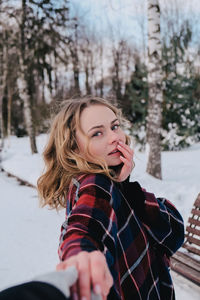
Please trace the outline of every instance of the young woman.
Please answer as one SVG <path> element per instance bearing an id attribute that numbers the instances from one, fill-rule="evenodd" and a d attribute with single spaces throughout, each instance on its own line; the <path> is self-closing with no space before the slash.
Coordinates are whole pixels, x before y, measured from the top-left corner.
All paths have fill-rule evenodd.
<path id="1" fill-rule="evenodd" d="M 78 271 L 78 280 L 72 287 L 73 299 L 90 299 L 90 292 L 91 288 L 96 294 L 101 295 L 103 299 L 142 299 L 146 300 L 167 299 L 175 299 L 173 286 L 169 271 L 169 257 L 182 245 L 184 237 L 184 230 L 183 221 L 178 211 L 169 201 L 163 198 L 157 198 L 151 193 L 146 192 L 137 182 L 129 182 L 129 176 L 133 168 L 133 151 L 129 146 L 130 140 L 123 130 L 123 120 L 120 110 L 101 98 L 91 97 L 67 101 L 55 118 L 51 128 L 49 139 L 44 154 L 46 172 L 38 179 L 38 187 L 43 205 L 49 205 L 53 208 L 66 207 L 66 220 L 62 226 L 59 250 L 61 262 L 57 267 L 58 270 L 63 270 L 74 264 Z"/>

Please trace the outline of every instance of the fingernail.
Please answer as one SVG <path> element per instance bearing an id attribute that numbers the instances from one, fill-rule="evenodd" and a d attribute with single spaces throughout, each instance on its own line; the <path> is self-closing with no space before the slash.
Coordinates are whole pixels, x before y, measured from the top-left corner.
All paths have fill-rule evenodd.
<path id="1" fill-rule="evenodd" d="M 96 284 L 94 287 L 94 292 L 98 295 L 102 294 L 101 293 L 101 288 L 99 284 Z"/>
<path id="2" fill-rule="evenodd" d="M 120 144 L 123 144 L 122 141 L 119 141 Z"/>

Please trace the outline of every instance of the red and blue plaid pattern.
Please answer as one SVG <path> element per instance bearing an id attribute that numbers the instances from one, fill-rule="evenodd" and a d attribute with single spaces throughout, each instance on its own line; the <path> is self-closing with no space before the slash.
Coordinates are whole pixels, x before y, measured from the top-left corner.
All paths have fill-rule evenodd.
<path id="1" fill-rule="evenodd" d="M 107 299 L 116 299 L 135 300 L 140 299 L 149 300 L 166 300 L 175 299 L 174 290 L 169 270 L 169 257 L 182 245 L 184 238 L 184 224 L 181 216 L 174 206 L 167 200 L 163 198 L 157 198 L 152 194 L 147 192 L 136 182 L 115 183 L 104 175 L 85 174 L 72 181 L 68 194 L 66 220 L 62 226 L 60 239 L 59 254 L 60 259 L 63 260 L 84 250 L 90 252 L 96 250 L 100 250 L 105 254 L 109 268 L 115 282 Z"/>

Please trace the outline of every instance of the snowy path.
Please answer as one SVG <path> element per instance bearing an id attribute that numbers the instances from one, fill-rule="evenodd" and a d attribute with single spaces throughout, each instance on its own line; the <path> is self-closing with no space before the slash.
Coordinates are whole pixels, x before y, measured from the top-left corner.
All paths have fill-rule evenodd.
<path id="1" fill-rule="evenodd" d="M 19 185 L 15 179 L 6 177 L 5 174 L 0 173 L 0 187 L 1 191 L 0 206 L 0 236 L 1 240 L 0 253 L 0 288 L 30 279 L 34 276 L 54 270 L 58 260 L 57 250 L 60 226 L 64 218 L 63 212 L 58 215 L 56 212 L 51 210 L 38 208 L 38 202 L 37 193 L 35 189 Z"/>
<path id="2" fill-rule="evenodd" d="M 28 187 L 20 186 L 15 179 L 6 177 L 4 173 L 0 173 L 0 187 L 1 191 L 0 208 L 0 237 L 1 239 L 0 254 L 1 259 L 0 264 L 0 290 L 8 286 L 28 280 L 39 274 L 54 270 L 55 266 L 58 261 L 57 250 L 60 226 L 64 218 L 64 212 L 58 214 L 54 211 L 43 208 L 44 209 L 38 209 L 38 200 L 36 190 Z M 177 300 L 200 300 L 200 289 L 196 286 L 174 273 L 173 274 L 176 292 Z"/>

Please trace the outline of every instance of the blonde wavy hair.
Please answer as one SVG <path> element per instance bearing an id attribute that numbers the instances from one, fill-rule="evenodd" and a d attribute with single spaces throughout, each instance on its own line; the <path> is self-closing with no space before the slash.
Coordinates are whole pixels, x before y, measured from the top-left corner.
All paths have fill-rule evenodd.
<path id="1" fill-rule="evenodd" d="M 104 105 L 113 111 L 122 125 L 125 124 L 125 120 L 122 115 L 121 110 L 106 100 L 98 97 L 85 97 L 83 98 L 66 100 L 61 103 L 62 106 L 60 112 L 55 117 L 52 123 L 49 134 L 49 138 L 43 153 L 43 157 L 45 164 L 45 171 L 39 178 L 37 182 L 38 191 L 39 193 L 41 206 L 49 205 L 52 208 L 59 208 L 66 207 L 66 197 L 71 180 L 71 179 L 79 174 L 86 173 L 101 173 L 106 175 L 113 180 L 117 180 L 117 177 L 113 170 L 109 169 L 105 161 L 101 161 L 91 157 L 91 155 L 87 149 L 83 156 L 77 151 L 78 147 L 76 140 L 76 130 L 78 129 L 82 131 L 80 127 L 80 115 L 85 108 L 94 105 Z M 128 135 L 126 135 L 126 143 L 130 145 L 130 139 Z M 90 156 L 90 161 L 85 158 Z"/>

